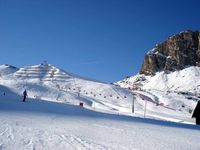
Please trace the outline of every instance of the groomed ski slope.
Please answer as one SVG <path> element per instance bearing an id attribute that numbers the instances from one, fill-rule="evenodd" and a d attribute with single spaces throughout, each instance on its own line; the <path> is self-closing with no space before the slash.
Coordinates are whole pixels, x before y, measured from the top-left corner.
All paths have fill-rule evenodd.
<path id="1" fill-rule="evenodd" d="M 198 100 L 200 100 L 200 67 L 194 66 L 190 66 L 182 70 L 178 70 L 173 72 L 163 72 L 165 71 L 158 72 L 153 76 L 149 76 L 142 74 L 138 74 L 134 76 L 128 77 L 116 83 L 118 85 L 123 88 L 130 89 L 137 92 L 141 93 L 149 98 L 153 100 L 162 106 L 166 108 L 173 109 L 178 113 L 186 114 L 185 115 L 185 116 L 190 123 L 189 116 L 191 117 L 193 110 L 194 109 L 196 105 Z M 172 113 L 174 117 L 179 116 L 178 114 L 172 112 Z M 159 113 L 165 112 L 164 110 Z M 162 117 L 161 113 L 159 117 Z M 155 112 L 156 113 L 160 111 Z M 178 118 L 181 120 L 179 117 Z"/>
<path id="2" fill-rule="evenodd" d="M 0 65 L 0 85 L 1 85 L 21 95 L 26 88 L 28 92 L 28 97 L 34 99 L 38 99 L 62 103 L 76 105 L 83 101 L 85 108 L 93 110 L 100 112 L 129 115 L 134 116 L 144 117 L 144 111 L 146 118 L 152 118 L 192 124 L 194 124 L 194 120 L 191 117 L 191 111 L 189 114 L 189 110 L 191 110 L 196 106 L 196 101 L 190 100 L 190 101 L 182 96 L 175 93 L 168 93 L 161 91 L 151 91 L 150 89 L 145 91 L 132 91 L 133 93 L 111 84 L 100 82 L 94 80 L 82 78 L 67 72 L 63 70 L 53 66 L 49 64 L 40 64 L 38 65 L 25 67 L 23 68 L 18 68 L 8 65 Z M 135 94 L 134 100 L 135 98 L 134 104 L 135 112 L 133 115 L 132 112 L 133 94 Z M 3 94 L 4 90 L 0 88 L 0 95 Z M 146 111 L 144 110 L 146 105 Z M 184 105 L 186 107 L 181 107 Z M 147 105 L 144 103 L 147 102 Z"/>
<path id="3" fill-rule="evenodd" d="M 153 120 L 121 115 L 101 113 L 86 109 L 82 107 L 78 106 L 35 99 L 29 99 L 24 103 L 21 101 L 22 97 L 9 89 L 2 86 L 0 87 L 8 94 L 0 96 L 0 150 L 61 150 L 66 149 L 70 150 L 79 149 L 83 150 L 88 149 L 94 150 L 103 149 L 117 149 L 124 150 L 122 149 L 145 150 L 200 150 L 200 145 L 199 141 L 200 137 L 200 128 L 199 126 L 176 123 L 164 121 Z"/>

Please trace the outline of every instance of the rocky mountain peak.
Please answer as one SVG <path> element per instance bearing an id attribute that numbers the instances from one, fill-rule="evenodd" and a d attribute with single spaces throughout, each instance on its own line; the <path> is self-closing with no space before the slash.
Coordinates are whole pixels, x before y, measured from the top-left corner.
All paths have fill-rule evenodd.
<path id="1" fill-rule="evenodd" d="M 150 75 L 154 75 L 156 72 L 161 71 L 167 71 L 165 72 L 179 70 L 186 68 L 188 66 L 200 66 L 200 32 L 198 31 L 187 30 L 178 34 L 174 35 L 170 37 L 166 40 L 165 41 L 158 44 L 151 50 L 146 54 L 140 73 L 141 74 Z"/>

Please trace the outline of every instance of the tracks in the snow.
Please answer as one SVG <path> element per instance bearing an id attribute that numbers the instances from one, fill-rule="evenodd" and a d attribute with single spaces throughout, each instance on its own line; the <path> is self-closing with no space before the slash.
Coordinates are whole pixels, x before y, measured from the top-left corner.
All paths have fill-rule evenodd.
<path id="1" fill-rule="evenodd" d="M 98 149 L 96 150 L 101 149 L 101 150 L 103 149 L 107 149 L 109 148 L 105 147 L 102 145 L 95 143 L 90 142 L 85 140 L 82 138 L 78 136 L 74 136 L 70 135 L 71 136 L 65 135 L 60 135 L 61 139 L 62 139 L 67 142 L 76 149 L 77 149 L 81 148 L 79 149 L 89 150 Z"/>

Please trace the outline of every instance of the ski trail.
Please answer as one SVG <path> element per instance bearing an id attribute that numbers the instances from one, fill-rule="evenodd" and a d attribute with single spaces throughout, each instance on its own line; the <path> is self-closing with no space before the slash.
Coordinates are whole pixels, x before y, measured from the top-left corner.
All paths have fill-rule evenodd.
<path id="1" fill-rule="evenodd" d="M 11 126 L 10 128 L 9 126 L 5 128 L 0 134 L 0 136 L 6 136 L 8 139 L 13 140 L 14 140 L 13 130 Z"/>
<path id="2" fill-rule="evenodd" d="M 8 136 L 7 137 L 12 140 L 14 140 L 14 136 L 12 127 L 9 127 L 8 132 Z"/>
<path id="3" fill-rule="evenodd" d="M 73 137 L 72 135 L 71 139 L 74 143 L 75 145 L 79 145 L 83 148 L 87 150 L 91 150 L 91 147 L 89 143 L 84 140 L 80 139 L 82 138 L 76 137 L 75 136 Z"/>
<path id="4" fill-rule="evenodd" d="M 9 129 L 8 128 L 7 126 L 0 134 L 0 136 L 2 136 L 6 134 Z"/>
<path id="5" fill-rule="evenodd" d="M 73 141 L 71 141 L 69 136 L 63 135 L 59 135 L 61 139 L 68 143 L 73 149 L 76 149 L 76 147 L 73 143 Z"/>
<path id="6" fill-rule="evenodd" d="M 80 149 L 78 148 L 86 150 L 90 150 L 97 149 L 95 150 L 102 149 L 107 149 L 109 150 L 109 148 L 99 144 L 94 143 L 84 140 L 81 138 L 77 136 L 72 136 L 60 135 L 61 138 L 67 142 L 73 147 L 76 149 Z"/>

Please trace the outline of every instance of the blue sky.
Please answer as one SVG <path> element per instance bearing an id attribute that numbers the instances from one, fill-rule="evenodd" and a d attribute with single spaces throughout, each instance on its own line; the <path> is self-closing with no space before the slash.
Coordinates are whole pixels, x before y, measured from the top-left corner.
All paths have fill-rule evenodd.
<path id="1" fill-rule="evenodd" d="M 139 71 L 143 61 L 144 55 L 159 42 L 163 41 L 169 36 L 187 29 L 200 30 L 200 12 L 199 8 L 200 4 L 199 0 L 168 0 L 164 1 L 158 0 L 0 0 L 0 64 L 9 64 L 20 67 L 38 64 L 46 60 L 50 63 L 69 72 L 82 76 L 108 82 L 113 82 L 121 79 L 127 76 L 134 75 Z"/>

